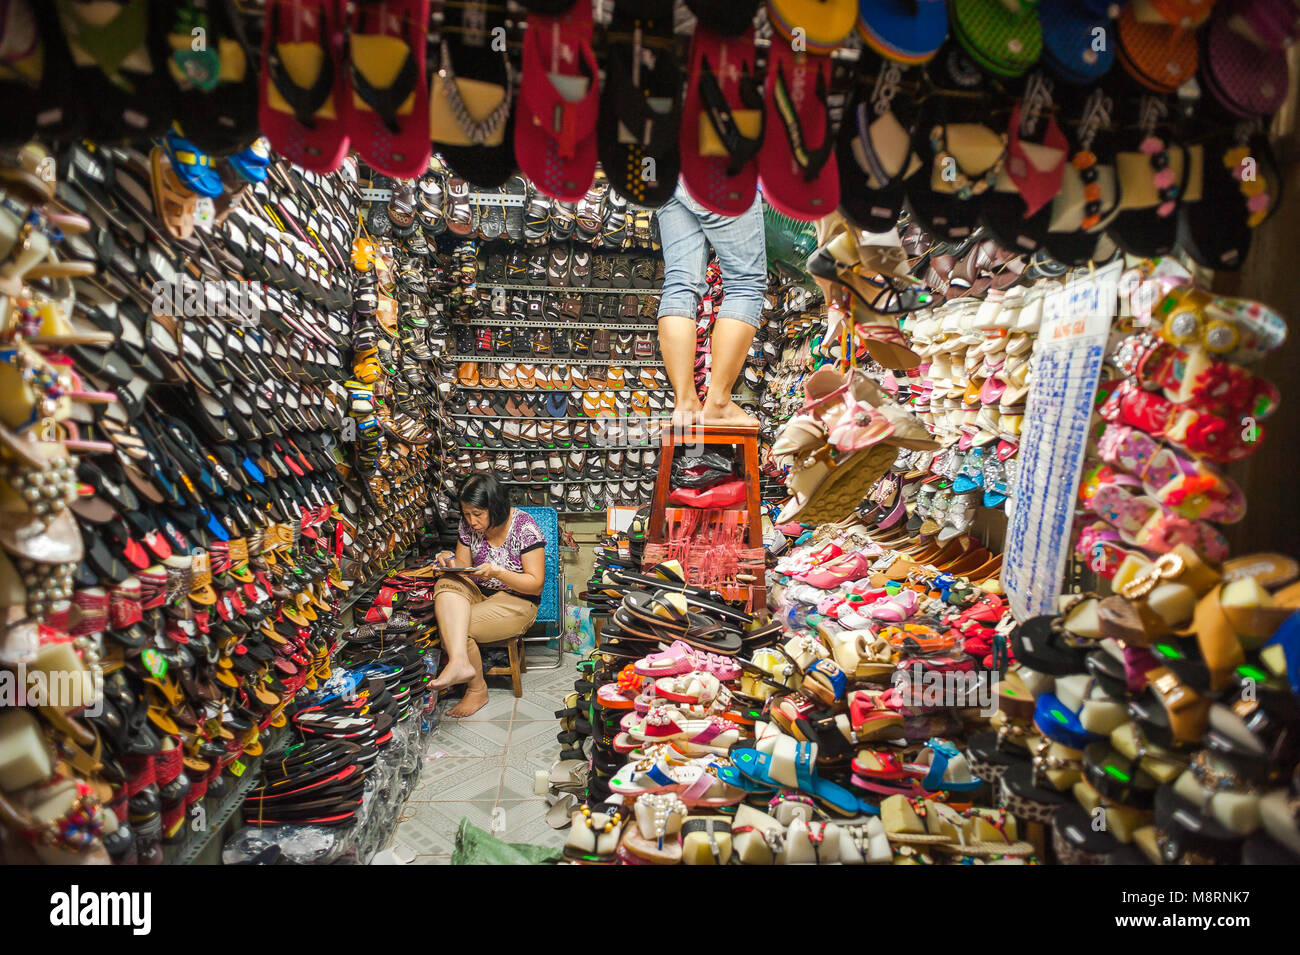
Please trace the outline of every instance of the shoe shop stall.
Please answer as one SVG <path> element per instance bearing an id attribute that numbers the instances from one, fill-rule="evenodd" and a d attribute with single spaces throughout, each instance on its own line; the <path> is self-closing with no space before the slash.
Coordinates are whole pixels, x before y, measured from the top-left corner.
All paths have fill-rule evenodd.
<path id="1" fill-rule="evenodd" d="M 1288 301 L 1294 300 L 1296 9 L 1291 0 L 653 0 L 9 0 L 0 18 L 0 533 L 0 857 L 7 865 L 1114 865 L 1137 866 L 1300 864 L 1300 517 L 1285 480 L 1296 468 Z"/>

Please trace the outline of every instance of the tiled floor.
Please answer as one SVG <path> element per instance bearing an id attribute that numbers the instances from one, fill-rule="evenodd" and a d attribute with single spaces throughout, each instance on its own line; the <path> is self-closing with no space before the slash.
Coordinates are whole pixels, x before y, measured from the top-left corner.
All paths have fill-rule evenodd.
<path id="1" fill-rule="evenodd" d="M 548 807 L 544 798 L 533 793 L 534 771 L 548 770 L 558 757 L 560 746 L 555 737 L 560 727 L 554 715 L 576 678 L 571 655 L 559 669 L 529 671 L 523 676 L 523 696 L 516 701 L 507 685 L 491 682 L 489 703 L 467 720 L 443 719 L 429 738 L 420 780 L 404 809 L 393 839 L 393 848 L 403 857 L 414 857 L 417 864 L 448 864 L 461 817 L 484 830 L 494 831 L 503 841 L 561 847 L 566 833 L 552 829 L 544 819 Z"/>

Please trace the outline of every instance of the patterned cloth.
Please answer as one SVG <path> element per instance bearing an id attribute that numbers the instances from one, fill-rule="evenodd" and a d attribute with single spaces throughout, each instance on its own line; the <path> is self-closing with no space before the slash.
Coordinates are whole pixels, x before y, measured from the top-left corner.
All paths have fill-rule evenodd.
<path id="1" fill-rule="evenodd" d="M 514 572 L 523 573 L 522 554 L 532 550 L 545 547 L 545 536 L 534 518 L 530 515 L 512 508 L 505 543 L 500 546 L 492 546 L 483 535 L 474 532 L 462 517 L 459 527 L 459 540 L 469 548 L 472 561 L 475 566 L 490 562 Z M 491 579 L 482 579 L 475 581 L 481 589 L 515 593 L 498 581 Z M 537 595 L 515 594 L 536 604 L 539 600 Z"/>

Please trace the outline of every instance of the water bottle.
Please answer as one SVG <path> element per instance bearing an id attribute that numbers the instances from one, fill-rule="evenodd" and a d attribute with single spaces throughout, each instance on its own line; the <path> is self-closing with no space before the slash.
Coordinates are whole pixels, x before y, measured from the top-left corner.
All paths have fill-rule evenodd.
<path id="1" fill-rule="evenodd" d="M 569 652 L 577 652 L 581 639 L 580 633 L 581 627 L 581 609 L 577 604 L 572 583 L 566 585 L 566 596 L 564 612 L 564 628 L 563 645 Z"/>

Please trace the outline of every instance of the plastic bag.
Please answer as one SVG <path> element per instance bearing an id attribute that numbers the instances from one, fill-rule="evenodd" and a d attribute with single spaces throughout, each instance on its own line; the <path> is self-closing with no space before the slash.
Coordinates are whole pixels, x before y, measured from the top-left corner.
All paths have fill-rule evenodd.
<path id="1" fill-rule="evenodd" d="M 451 865 L 525 865 L 554 864 L 562 859 L 562 853 L 557 849 L 520 843 L 506 843 L 462 819 L 459 826 L 451 859 Z"/>

